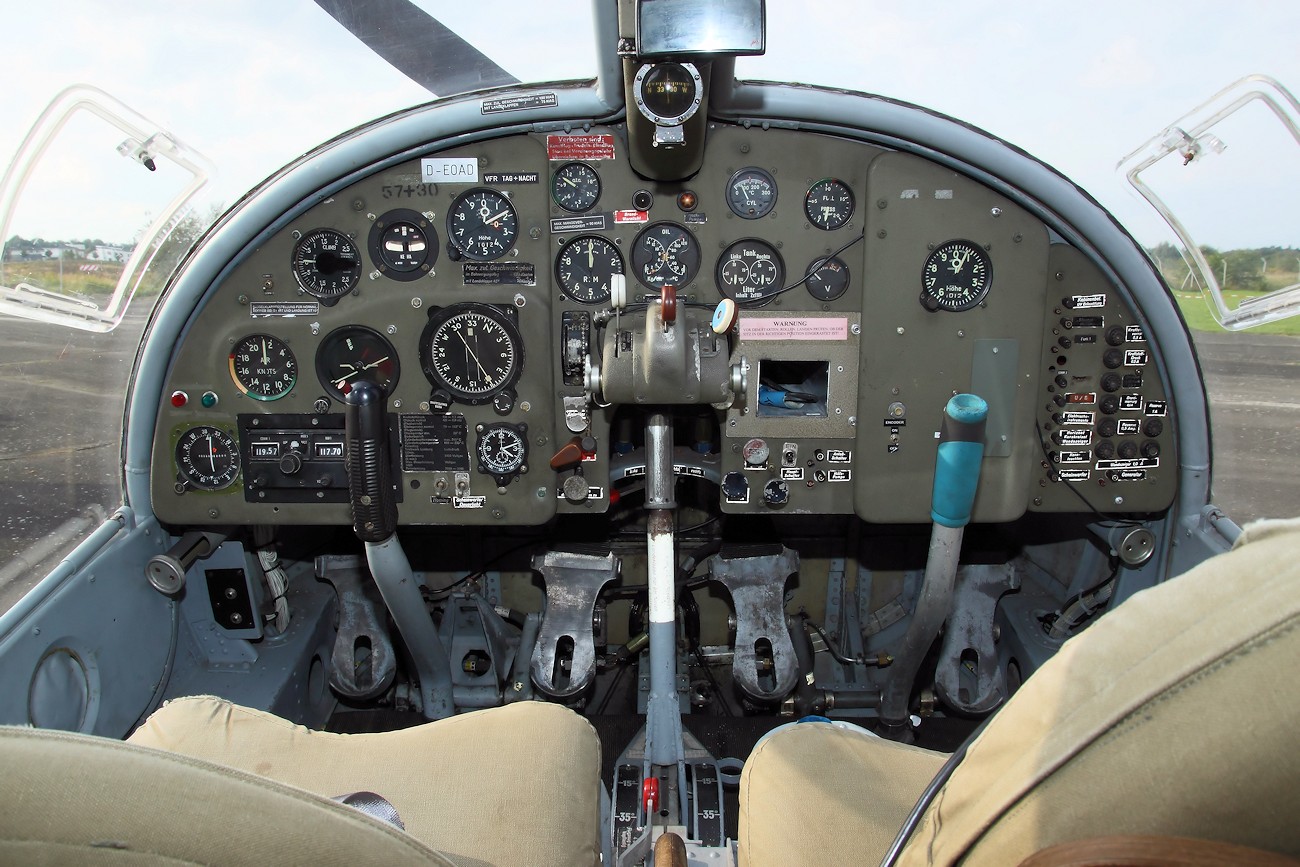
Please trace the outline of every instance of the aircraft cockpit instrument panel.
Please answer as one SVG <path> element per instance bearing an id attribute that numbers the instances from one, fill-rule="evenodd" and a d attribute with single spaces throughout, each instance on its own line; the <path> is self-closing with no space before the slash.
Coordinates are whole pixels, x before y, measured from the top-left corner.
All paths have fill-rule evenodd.
<path id="1" fill-rule="evenodd" d="M 701 361 L 731 369 L 733 396 L 700 397 L 673 459 L 677 476 L 698 478 L 726 514 L 851 514 L 879 523 L 927 522 L 941 409 L 956 392 L 979 393 L 990 405 L 976 521 L 1009 521 L 1028 511 L 1158 512 L 1172 504 L 1176 482 L 1175 411 L 1141 318 L 1104 272 L 1027 210 L 976 180 L 928 159 L 826 134 L 710 122 L 703 167 L 683 182 L 648 181 L 632 171 L 622 124 L 570 132 L 516 133 L 382 167 L 285 215 L 281 228 L 235 258 L 193 315 L 173 356 L 152 446 L 153 507 L 162 520 L 176 524 L 349 524 L 343 412 L 354 383 L 372 381 L 386 396 L 400 524 L 540 525 L 557 514 L 601 514 L 646 472 L 638 425 L 625 421 L 628 408 L 600 398 L 599 370 L 606 353 L 636 354 L 647 304 L 723 316 L 722 330 L 692 332 Z M 629 403 L 670 401 L 677 383 L 628 384 Z"/>

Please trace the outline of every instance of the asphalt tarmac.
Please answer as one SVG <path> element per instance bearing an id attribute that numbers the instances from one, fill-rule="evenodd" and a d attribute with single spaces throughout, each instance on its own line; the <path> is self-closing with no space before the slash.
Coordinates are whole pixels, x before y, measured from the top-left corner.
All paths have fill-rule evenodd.
<path id="1" fill-rule="evenodd" d="M 147 312 L 146 305 L 136 303 L 121 326 L 110 334 L 96 334 L 0 317 L 0 523 L 0 612 L 119 504 L 123 400 Z M 1257 518 L 1300 516 L 1300 337 L 1247 334 L 1198 334 L 1198 346 L 1210 402 L 1214 453 L 1213 488 L 1215 501 L 1240 524 Z M 70 412 L 48 412 L 51 402 Z"/>

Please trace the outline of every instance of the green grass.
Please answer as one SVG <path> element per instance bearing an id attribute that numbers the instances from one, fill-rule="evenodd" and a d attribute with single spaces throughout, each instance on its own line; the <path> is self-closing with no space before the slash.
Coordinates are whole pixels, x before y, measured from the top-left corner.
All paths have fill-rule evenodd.
<path id="1" fill-rule="evenodd" d="M 1228 330 L 1221 327 L 1214 318 L 1209 305 L 1199 292 L 1173 292 L 1174 296 L 1190 328 L 1196 331 L 1226 333 Z M 1256 333 L 1300 336 L 1300 316 L 1250 328 L 1249 332 Z M 1257 293 L 1250 293 L 1230 290 L 1224 293 L 1224 298 L 1230 308 L 1235 307 L 1245 299 L 1251 297 L 1257 297 Z"/>
<path id="2" fill-rule="evenodd" d="M 123 265 L 115 263 L 93 263 L 80 260 L 65 260 L 60 275 L 60 262 L 53 260 L 13 261 L 4 263 L 4 280 L 6 285 L 15 286 L 20 282 L 25 282 L 51 292 L 82 297 L 111 294 L 121 276 Z M 89 273 L 79 269 L 81 265 L 98 264 L 98 270 Z"/>

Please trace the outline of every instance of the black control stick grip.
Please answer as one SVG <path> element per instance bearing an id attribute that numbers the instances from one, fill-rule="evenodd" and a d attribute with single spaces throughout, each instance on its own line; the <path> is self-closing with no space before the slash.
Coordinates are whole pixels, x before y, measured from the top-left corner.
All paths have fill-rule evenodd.
<path id="1" fill-rule="evenodd" d="M 345 398 L 346 466 L 349 485 L 349 495 L 355 533 L 364 542 L 384 542 L 395 533 L 397 524 L 397 504 L 391 481 L 390 454 L 385 395 L 379 387 L 365 380 L 355 382 Z"/>

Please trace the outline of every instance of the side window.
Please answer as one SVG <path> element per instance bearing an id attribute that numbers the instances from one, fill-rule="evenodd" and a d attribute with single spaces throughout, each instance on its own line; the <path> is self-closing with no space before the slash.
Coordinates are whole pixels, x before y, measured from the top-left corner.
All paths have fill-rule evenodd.
<path id="1" fill-rule="evenodd" d="M 97 89 L 77 85 L 61 93 L 41 116 L 18 151 L 0 186 L 0 400 L 0 613 L 8 609 L 122 503 L 122 429 L 127 390 L 145 324 L 171 270 L 214 215 L 186 215 L 190 202 L 211 174 L 208 162 L 167 133 Z"/>
<path id="2" fill-rule="evenodd" d="M 1170 125 L 1120 162 L 1119 170 L 1162 218 L 1169 239 L 1146 247 L 1172 290 L 1197 347 L 1209 399 L 1214 456 L 1212 493 L 1216 504 L 1237 522 L 1300 515 L 1300 469 L 1293 458 L 1300 446 L 1300 401 L 1296 397 L 1295 372 L 1300 366 L 1300 224 L 1290 200 L 1300 185 L 1300 104 L 1283 85 L 1264 76 L 1250 76 L 1236 82 Z"/>

